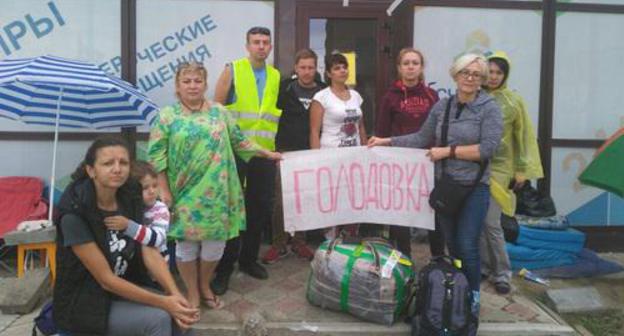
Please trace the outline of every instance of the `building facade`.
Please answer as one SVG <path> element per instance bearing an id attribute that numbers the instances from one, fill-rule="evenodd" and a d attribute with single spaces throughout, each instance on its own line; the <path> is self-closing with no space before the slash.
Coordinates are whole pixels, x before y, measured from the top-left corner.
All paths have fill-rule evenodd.
<path id="1" fill-rule="evenodd" d="M 213 95 L 216 79 L 226 63 L 244 55 L 245 32 L 252 26 L 266 26 L 274 31 L 274 50 L 270 60 L 286 76 L 291 73 L 296 49 L 309 46 L 321 56 L 336 50 L 352 55 L 355 86 L 365 99 L 364 110 L 369 131 L 373 132 L 374 113 L 382 94 L 395 76 L 394 58 L 401 47 L 412 46 L 423 51 L 426 58 L 426 82 L 443 96 L 453 93 L 454 85 L 447 72 L 454 57 L 463 52 L 505 50 L 512 60 L 512 70 L 508 84 L 524 97 L 537 130 L 546 177 L 540 186 L 554 198 L 559 213 L 568 215 L 573 225 L 606 229 L 624 227 L 624 200 L 614 195 L 579 183 L 576 176 L 588 165 L 603 140 L 624 126 L 624 112 L 618 100 L 624 95 L 624 68 L 619 65 L 624 56 L 624 0 L 359 0 L 277 0 L 273 1 L 187 0 L 28 0 L 6 3 L 0 15 L 0 58 L 19 58 L 48 54 L 94 62 L 107 72 L 135 83 L 161 106 L 174 102 L 174 75 L 177 64 L 186 61 L 202 61 L 209 74 L 209 97 Z M 49 179 L 53 130 L 0 118 L 0 175 L 31 175 Z M 101 131 L 62 129 L 56 178 L 63 187 L 90 141 Z M 147 128 L 122 131 L 132 140 L 136 140 L 138 157 L 144 155 Z"/>

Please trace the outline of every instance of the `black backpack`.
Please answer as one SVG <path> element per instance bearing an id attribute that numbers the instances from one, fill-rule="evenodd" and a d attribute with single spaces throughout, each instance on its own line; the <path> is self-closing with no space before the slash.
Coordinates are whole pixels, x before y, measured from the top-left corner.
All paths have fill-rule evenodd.
<path id="1" fill-rule="evenodd" d="M 450 257 L 444 256 L 435 258 L 419 272 L 417 285 L 415 293 L 415 304 L 414 313 L 411 319 L 412 329 L 412 336 L 437 336 L 441 335 L 452 336 L 476 335 L 478 324 L 478 318 L 471 313 L 472 292 L 470 288 L 466 277 L 461 270 L 454 266 Z"/>

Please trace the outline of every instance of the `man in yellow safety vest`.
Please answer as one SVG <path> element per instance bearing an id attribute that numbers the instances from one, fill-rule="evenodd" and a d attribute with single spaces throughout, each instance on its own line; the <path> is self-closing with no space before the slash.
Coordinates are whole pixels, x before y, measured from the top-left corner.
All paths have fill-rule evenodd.
<path id="1" fill-rule="evenodd" d="M 234 61 L 226 65 L 217 82 L 215 90 L 215 101 L 225 105 L 231 111 L 243 133 L 251 140 L 267 150 L 275 151 L 275 140 L 281 111 L 276 106 L 280 80 L 280 74 L 273 66 L 266 64 L 266 60 L 272 49 L 270 29 L 262 27 L 252 27 L 246 34 L 246 48 L 249 56 Z M 247 214 L 247 227 L 240 237 L 232 239 L 227 242 L 224 254 L 217 267 L 215 277 L 211 284 L 213 291 L 217 296 L 227 292 L 229 280 L 235 263 L 238 259 L 240 270 L 258 279 L 268 279 L 268 272 L 257 262 L 262 231 L 270 226 L 272 216 L 275 174 L 275 162 L 260 158 L 253 158 L 247 163 L 237 158 L 238 174 L 245 191 L 245 203 Z"/>

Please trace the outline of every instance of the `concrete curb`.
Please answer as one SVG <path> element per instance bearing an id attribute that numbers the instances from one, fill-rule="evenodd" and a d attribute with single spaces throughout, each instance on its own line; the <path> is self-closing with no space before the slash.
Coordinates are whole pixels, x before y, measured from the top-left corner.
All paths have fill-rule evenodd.
<path id="1" fill-rule="evenodd" d="M 537 336 L 538 335 L 577 335 L 576 331 L 572 328 L 566 325 L 529 323 L 485 323 L 479 326 L 479 335 L 516 335 L 520 336 L 525 335 Z"/>
<path id="2" fill-rule="evenodd" d="M 265 325 L 269 335 L 275 336 L 288 335 L 399 335 L 408 335 L 410 331 L 410 326 L 403 323 L 398 323 L 391 327 L 363 322 L 359 323 L 323 322 L 269 322 Z M 479 336 L 535 336 L 558 335 L 578 335 L 574 329 L 566 325 L 535 323 L 482 323 L 479 328 Z M 197 336 L 220 335 L 242 335 L 242 323 L 226 323 L 216 324 L 198 324 L 194 326 Z"/>

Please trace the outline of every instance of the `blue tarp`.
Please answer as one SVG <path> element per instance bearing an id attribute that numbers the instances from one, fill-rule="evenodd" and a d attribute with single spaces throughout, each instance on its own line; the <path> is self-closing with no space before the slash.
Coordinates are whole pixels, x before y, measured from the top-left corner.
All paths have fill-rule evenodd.
<path id="1" fill-rule="evenodd" d="M 585 241 L 585 234 L 575 229 L 557 230 L 550 230 L 530 228 L 522 225 L 520 225 L 518 237 L 515 244 L 518 245 L 534 249 L 543 249 L 554 250 L 573 253 L 578 253 L 583 249 Z"/>
<path id="2" fill-rule="evenodd" d="M 577 256 L 577 260 L 573 264 L 535 270 L 533 273 L 541 277 L 550 278 L 562 278 L 566 279 L 597 276 L 624 271 L 624 267 L 614 262 L 600 258 L 596 253 L 588 249 L 583 249 Z"/>
<path id="3" fill-rule="evenodd" d="M 506 246 L 513 271 L 525 268 L 533 271 L 539 276 L 547 278 L 568 278 L 589 277 L 623 271 L 624 269 L 621 265 L 602 259 L 591 250 L 583 249 L 585 241 L 585 234 L 577 230 L 571 229 L 563 229 L 562 225 L 555 225 L 556 229 L 551 230 L 519 225 L 519 234 L 515 244 L 507 243 Z M 553 219 L 545 221 L 550 223 L 557 222 L 564 223 Z"/>
<path id="4" fill-rule="evenodd" d="M 576 255 L 573 253 L 550 249 L 535 249 L 511 243 L 506 243 L 506 247 L 510 260 L 513 271 L 525 268 L 531 270 L 539 269 L 572 264 L 576 262 Z"/>

